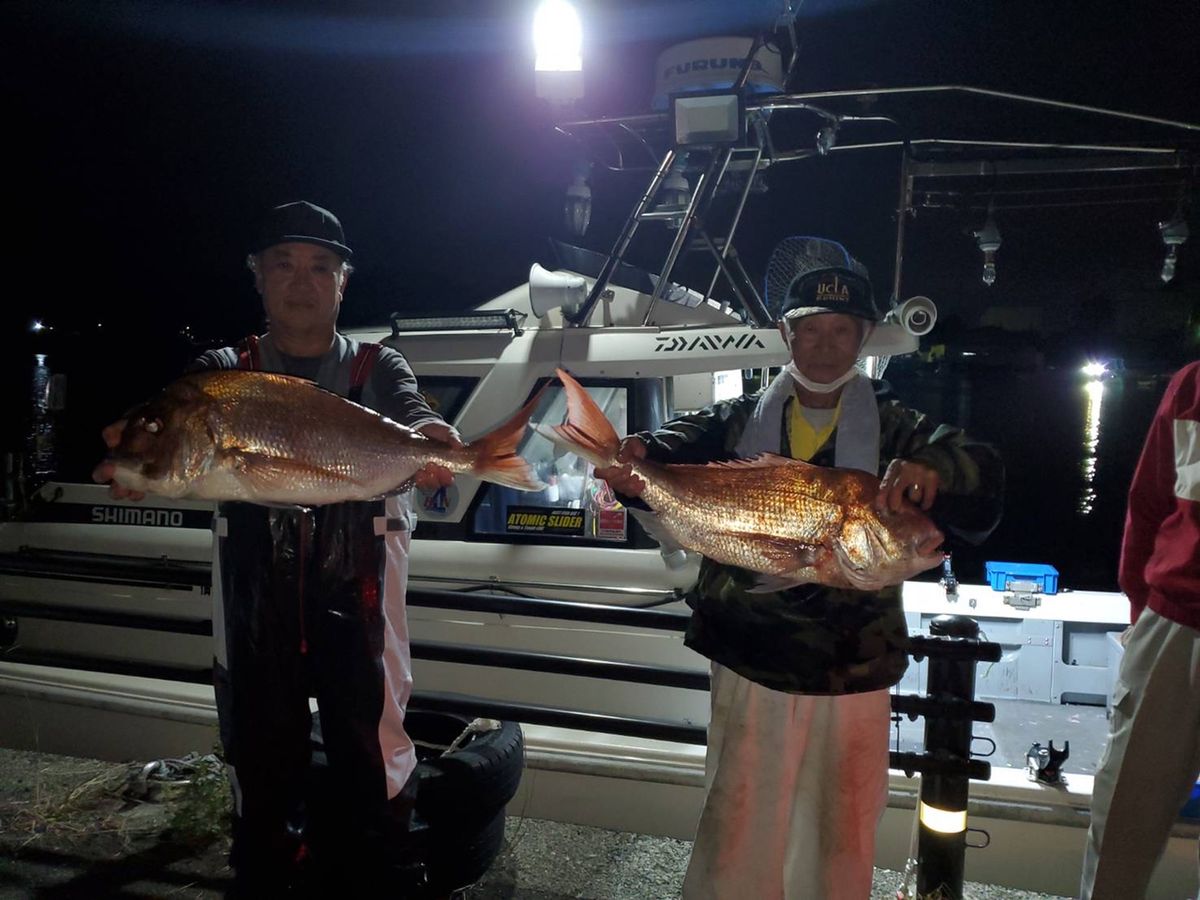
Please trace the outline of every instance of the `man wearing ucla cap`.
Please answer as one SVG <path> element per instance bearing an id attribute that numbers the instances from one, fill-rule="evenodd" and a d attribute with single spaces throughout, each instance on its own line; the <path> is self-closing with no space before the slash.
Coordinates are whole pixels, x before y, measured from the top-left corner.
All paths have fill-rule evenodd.
<path id="1" fill-rule="evenodd" d="M 415 749 L 403 726 L 411 685 L 411 665 L 405 607 L 409 540 L 415 521 L 408 492 L 379 501 L 342 503 L 312 509 L 270 508 L 249 503 L 220 503 L 215 521 L 214 600 L 214 677 L 221 734 L 234 795 L 232 863 L 237 897 L 281 897 L 308 879 L 301 867 L 310 859 L 333 874 L 348 896 L 372 896 L 383 886 L 400 893 L 412 871 L 396 854 L 407 831 L 414 795 Z M 301 376 L 437 440 L 460 445 L 456 431 L 429 408 L 403 355 L 390 348 L 360 342 L 337 332 L 336 324 L 350 273 L 351 250 L 338 217 L 314 203 L 299 200 L 271 208 L 252 240 L 247 261 L 263 305 L 268 331 L 199 357 L 190 369 L 250 369 Z M 323 830 L 338 845 L 315 850 L 309 841 L 310 696 L 316 697 L 333 798 Z M 452 475 L 442 467 L 428 465 L 415 479 L 420 488 L 449 485 Z M 104 433 L 110 447 L 117 441 L 122 422 Z M 94 476 L 102 482 L 112 477 L 102 466 Z"/>
<path id="2" fill-rule="evenodd" d="M 712 660 L 712 708 L 706 765 L 709 787 L 684 885 L 685 900 L 728 900 L 745 897 L 797 900 L 866 900 L 871 892 L 875 831 L 887 799 L 890 704 L 888 689 L 899 681 L 907 666 L 907 630 L 897 585 L 874 593 L 809 585 L 763 592 L 756 573 L 706 560 L 687 600 L 693 611 L 685 643 Z M 820 238 L 790 238 L 778 247 L 772 263 L 783 257 L 786 275 L 766 297 L 791 356 L 783 373 L 762 390 L 625 439 L 621 459 L 647 457 L 663 463 L 702 463 L 774 452 L 818 465 L 860 469 L 883 477 L 876 502 L 880 507 L 914 503 L 927 510 L 947 535 L 979 542 L 993 529 L 1000 515 L 1003 471 L 996 453 L 953 427 L 940 426 L 900 404 L 885 384 L 865 377 L 855 364 L 871 347 L 881 319 L 865 268 L 838 243 Z M 624 465 L 596 471 L 622 496 L 636 498 L 645 486 Z"/>

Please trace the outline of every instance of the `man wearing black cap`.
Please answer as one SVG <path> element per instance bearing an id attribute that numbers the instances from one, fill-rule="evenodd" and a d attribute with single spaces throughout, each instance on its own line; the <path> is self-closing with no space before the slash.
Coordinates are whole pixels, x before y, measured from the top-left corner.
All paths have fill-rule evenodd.
<path id="1" fill-rule="evenodd" d="M 411 688 L 411 666 L 405 608 L 409 540 L 415 521 L 408 493 L 380 501 L 343 503 L 313 509 L 271 508 L 248 503 L 221 503 L 217 511 L 214 574 L 215 683 L 221 734 L 234 793 L 233 862 L 238 896 L 278 896 L 297 885 L 305 857 L 337 867 L 339 883 L 355 897 L 403 888 L 403 860 L 396 859 L 411 811 L 416 753 L 402 723 Z M 439 441 L 462 445 L 456 431 L 429 408 L 405 359 L 395 350 L 350 339 L 335 330 L 352 257 L 339 220 L 327 210 L 304 201 L 277 206 L 268 214 L 248 259 L 268 324 L 267 333 L 201 356 L 190 370 L 247 368 L 305 377 Z M 310 695 L 317 700 L 330 781 L 319 821 L 309 822 Z M 449 484 L 452 473 L 432 464 L 417 475 L 417 486 L 430 489 Z M 106 429 L 105 440 L 114 447 L 123 422 Z M 310 841 L 309 824 L 321 826 L 324 843 Z M 111 466 L 100 466 L 94 477 L 111 480 Z M 129 491 L 113 486 L 115 496 L 131 496 Z"/>
<path id="2" fill-rule="evenodd" d="M 761 593 L 756 573 L 705 559 L 688 601 L 693 610 L 685 643 L 713 661 L 707 760 L 708 791 L 684 885 L 685 900 L 729 900 L 746 897 L 798 900 L 865 900 L 871 893 L 875 829 L 887 801 L 890 704 L 888 689 L 900 680 L 907 666 L 907 632 L 898 585 L 873 593 L 811 585 Z M 783 374 L 762 390 L 626 439 L 620 459 L 648 458 L 665 463 L 701 463 L 773 452 L 819 465 L 857 468 L 883 477 L 876 503 L 896 509 L 909 502 L 922 506 L 948 534 L 978 542 L 994 528 L 1000 514 L 1003 471 L 995 452 L 954 428 L 938 425 L 899 404 L 885 384 L 864 377 L 854 363 L 868 354 L 880 318 L 865 269 L 836 242 L 806 237 L 796 251 L 802 262 L 781 298 L 766 297 L 792 356 Z M 595 472 L 623 496 L 638 497 L 645 485 L 623 465 Z"/>

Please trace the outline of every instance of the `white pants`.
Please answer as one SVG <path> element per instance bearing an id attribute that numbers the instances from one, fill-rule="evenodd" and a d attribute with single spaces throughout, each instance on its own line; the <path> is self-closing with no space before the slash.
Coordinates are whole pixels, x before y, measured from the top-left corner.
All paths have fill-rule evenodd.
<path id="1" fill-rule="evenodd" d="M 1129 633 L 1115 691 L 1109 739 L 1095 779 L 1090 826 L 1084 860 L 1081 893 L 1082 900 L 1133 900 L 1144 897 L 1153 871 L 1164 850 L 1171 828 L 1200 773 L 1200 633 L 1145 609 Z"/>
<path id="2" fill-rule="evenodd" d="M 406 605 L 411 529 L 397 532 L 385 532 L 386 561 L 384 575 L 382 672 L 384 680 L 383 703 L 377 730 L 387 783 L 387 797 L 392 800 L 405 786 L 417 765 L 416 751 L 412 740 L 404 728 L 404 717 L 412 691 L 412 669 Z M 394 498 L 388 498 L 389 512 Z M 404 511 L 398 510 L 395 516 L 404 515 Z"/>
<path id="3" fill-rule="evenodd" d="M 793 695 L 766 689 L 720 666 L 713 665 L 712 708 L 706 763 L 708 790 L 683 888 L 685 900 L 867 900 L 871 891 L 876 827 L 887 800 L 890 699 L 887 690 L 833 697 Z"/>

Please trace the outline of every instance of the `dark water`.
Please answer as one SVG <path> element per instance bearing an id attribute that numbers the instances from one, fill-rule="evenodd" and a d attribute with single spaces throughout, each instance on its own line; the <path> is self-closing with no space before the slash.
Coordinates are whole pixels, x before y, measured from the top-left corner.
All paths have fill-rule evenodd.
<path id="1" fill-rule="evenodd" d="M 1140 375 L 1094 381 L 1069 370 L 1013 371 L 988 370 L 927 375 L 911 366 L 891 365 L 884 376 L 908 404 L 941 421 L 963 425 L 969 433 L 999 448 L 1007 467 L 1006 512 L 996 532 L 979 548 L 955 548 L 954 567 L 959 579 L 968 583 L 985 582 L 984 563 L 988 560 L 1051 564 L 1060 571 L 1059 588 L 1117 590 L 1117 566 L 1128 488 L 1150 422 L 1165 388 L 1165 379 Z"/>

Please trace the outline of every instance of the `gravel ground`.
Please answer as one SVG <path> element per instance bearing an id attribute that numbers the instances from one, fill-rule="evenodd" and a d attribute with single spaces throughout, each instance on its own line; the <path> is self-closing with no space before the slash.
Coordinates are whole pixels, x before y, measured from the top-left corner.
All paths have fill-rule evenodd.
<path id="1" fill-rule="evenodd" d="M 616 832 L 540 820 L 509 819 L 506 835 L 506 847 L 483 882 L 468 893 L 469 900 L 499 900 L 512 897 L 521 900 L 566 900 L 573 897 L 594 900 L 664 900 L 678 897 L 692 843 L 686 841 Z M 964 900 L 1054 900 L 1052 895 L 968 883 L 964 891 Z M 877 869 L 871 900 L 894 900 L 903 877 L 899 872 Z"/>
<path id="2" fill-rule="evenodd" d="M 227 839 L 223 833 L 204 833 L 195 795 L 183 799 L 164 790 L 137 790 L 139 766 L 0 749 L 0 898 L 162 898 L 217 900 L 229 885 L 230 874 L 225 862 Z M 690 848 L 689 842 L 510 816 L 507 822 L 505 845 L 486 877 L 466 894 L 467 900 L 667 900 L 678 897 Z M 964 893 L 965 900 L 1041 900 L 1051 895 L 969 884 Z M 894 900 L 900 874 L 877 869 L 872 900 Z M 223 795 L 223 790 L 200 798 L 205 802 Z"/>

